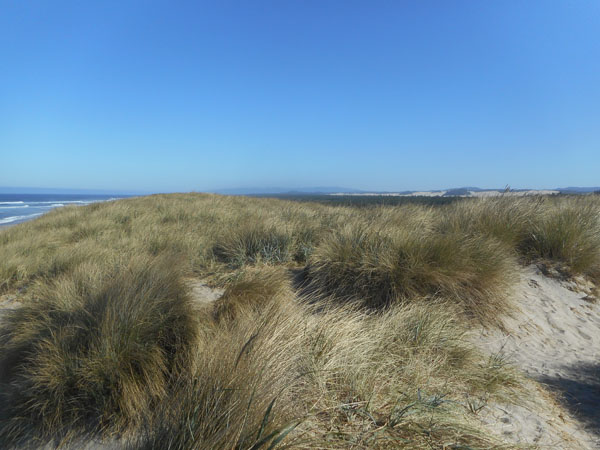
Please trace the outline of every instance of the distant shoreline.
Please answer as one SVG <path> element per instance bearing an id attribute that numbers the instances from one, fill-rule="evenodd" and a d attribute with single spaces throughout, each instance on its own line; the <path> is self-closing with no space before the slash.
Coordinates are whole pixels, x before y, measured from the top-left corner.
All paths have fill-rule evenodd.
<path id="1" fill-rule="evenodd" d="M 92 203 L 109 201 L 124 198 L 129 198 L 130 196 L 88 194 L 64 194 L 42 193 L 31 194 L 29 193 L 6 193 L 0 195 L 0 227 L 6 227 L 30 221 L 35 219 L 57 208 L 68 206 L 84 206 Z"/>

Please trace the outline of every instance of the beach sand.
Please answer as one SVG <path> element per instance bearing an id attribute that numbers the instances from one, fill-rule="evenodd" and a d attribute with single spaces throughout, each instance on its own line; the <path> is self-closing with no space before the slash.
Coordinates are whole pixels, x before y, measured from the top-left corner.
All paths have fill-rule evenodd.
<path id="1" fill-rule="evenodd" d="M 503 352 L 513 364 L 523 371 L 530 380 L 527 387 L 531 398 L 526 408 L 509 405 L 490 405 L 482 415 L 483 422 L 496 424 L 503 439 L 516 443 L 537 444 L 545 448 L 573 449 L 578 448 L 600 448 L 600 302 L 592 296 L 593 286 L 582 278 L 566 279 L 558 271 L 540 266 L 528 266 L 521 271 L 519 284 L 515 290 L 514 300 L 519 311 L 505 321 L 506 330 L 483 330 L 476 342 L 487 352 Z"/>

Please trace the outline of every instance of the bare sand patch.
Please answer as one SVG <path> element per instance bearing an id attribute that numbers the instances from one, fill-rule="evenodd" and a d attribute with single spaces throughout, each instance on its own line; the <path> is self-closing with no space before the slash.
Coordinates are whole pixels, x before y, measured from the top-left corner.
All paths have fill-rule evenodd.
<path id="1" fill-rule="evenodd" d="M 506 330 L 483 330 L 477 343 L 489 352 L 502 352 L 530 378 L 526 387 L 531 393 L 524 406 L 504 405 L 490 405 L 482 414 L 482 420 L 494 429 L 498 429 L 503 438 L 510 442 L 541 445 L 545 448 L 600 448 L 600 302 L 592 300 L 591 293 L 593 286 L 581 279 L 562 280 L 545 276 L 543 267 L 529 266 L 521 271 L 520 281 L 515 291 L 515 303 L 519 310 L 505 321 Z"/>
<path id="2" fill-rule="evenodd" d="M 16 294 L 4 294 L 0 296 L 0 320 L 1 320 L 5 312 L 11 310 L 18 308 L 22 304 L 18 300 Z"/>
<path id="3" fill-rule="evenodd" d="M 185 280 L 187 285 L 190 290 L 190 294 L 193 300 L 199 304 L 203 305 L 211 303 L 219 299 L 224 293 L 224 289 L 216 288 L 212 288 L 205 283 L 201 280 L 196 278 L 189 278 Z"/>

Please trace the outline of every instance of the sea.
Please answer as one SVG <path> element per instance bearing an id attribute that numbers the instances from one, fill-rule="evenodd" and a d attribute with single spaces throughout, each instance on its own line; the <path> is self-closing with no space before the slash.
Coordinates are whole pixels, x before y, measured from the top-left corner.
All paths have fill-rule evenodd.
<path id="1" fill-rule="evenodd" d="M 4 194 L 0 193 L 0 227 L 19 223 L 34 219 L 44 214 L 53 209 L 63 207 L 69 205 L 86 205 L 92 203 L 113 200 L 120 198 L 130 197 L 129 196 L 107 195 L 64 194 L 28 194 L 10 193 Z"/>

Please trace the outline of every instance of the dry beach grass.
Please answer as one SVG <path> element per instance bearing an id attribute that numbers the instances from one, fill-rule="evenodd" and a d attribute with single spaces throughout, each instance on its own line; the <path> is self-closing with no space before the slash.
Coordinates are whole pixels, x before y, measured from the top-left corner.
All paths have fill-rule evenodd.
<path id="1" fill-rule="evenodd" d="M 0 230 L 0 290 L 15 296 L 22 305 L 0 316 L 0 440 L 4 447 L 51 443 L 68 445 L 91 437 L 119 439 L 130 448 L 273 448 L 278 445 L 299 448 L 441 448 L 456 445 L 485 448 L 503 443 L 477 420 L 477 410 L 490 401 L 519 402 L 521 376 L 498 355 L 484 355 L 469 342 L 469 331 L 475 327 L 498 328 L 513 310 L 510 297 L 521 264 L 542 260 L 565 273 L 600 281 L 600 200 L 599 196 L 470 199 L 439 206 L 418 205 L 355 207 L 197 194 L 172 194 L 57 209 L 31 222 Z M 222 297 L 213 303 L 195 303 L 182 279 L 192 277 L 226 289 Z"/>

